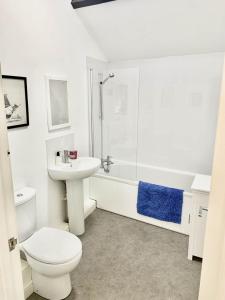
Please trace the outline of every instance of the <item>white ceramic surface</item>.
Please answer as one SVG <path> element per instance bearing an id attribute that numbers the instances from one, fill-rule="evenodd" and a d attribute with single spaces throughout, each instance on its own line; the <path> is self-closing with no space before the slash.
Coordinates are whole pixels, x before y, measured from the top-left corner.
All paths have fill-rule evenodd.
<path id="1" fill-rule="evenodd" d="M 83 179 L 87 178 L 94 174 L 99 168 L 101 163 L 99 159 L 90 157 L 81 157 L 69 164 L 51 165 L 48 169 L 49 175 L 55 180 L 61 180 L 66 181 L 67 202 L 69 223 L 69 230 L 76 235 L 80 235 L 84 233 L 85 229 L 84 222 L 85 217 L 84 208 L 84 196 L 83 189 L 84 191 L 83 183 Z"/>
<path id="2" fill-rule="evenodd" d="M 19 190 L 15 193 L 15 199 L 19 238 L 20 244 L 20 248 L 24 253 L 26 255 L 27 261 L 32 270 L 32 279 L 34 291 L 39 295 L 50 300 L 58 300 L 63 299 L 68 296 L 71 291 L 71 282 L 69 273 L 78 265 L 82 255 L 82 246 L 80 240 L 69 233 L 58 229 L 45 227 L 36 232 L 35 233 L 36 217 L 36 205 L 35 207 L 36 192 L 33 188 L 25 187 L 23 189 Z"/>
<path id="3" fill-rule="evenodd" d="M 60 181 L 53 180 L 49 177 L 47 181 L 48 191 L 48 224 L 52 227 L 61 228 L 63 223 L 66 218 L 66 206 L 64 201 L 61 200 L 65 197 L 65 186 L 64 182 Z M 48 138 L 46 141 L 47 166 L 53 166 L 55 163 L 55 156 L 57 151 L 62 151 L 67 149 L 69 150 L 76 149 L 75 145 L 76 145 L 75 137 L 73 133 L 67 134 L 59 134 L 59 136 L 52 138 Z"/>
<path id="4" fill-rule="evenodd" d="M 55 165 L 48 168 L 49 175 L 55 180 L 66 180 L 83 179 L 89 177 L 95 173 L 99 168 L 101 163 L 99 159 L 90 157 L 82 157 L 75 160 L 70 164 L 63 163 L 59 165 Z"/>

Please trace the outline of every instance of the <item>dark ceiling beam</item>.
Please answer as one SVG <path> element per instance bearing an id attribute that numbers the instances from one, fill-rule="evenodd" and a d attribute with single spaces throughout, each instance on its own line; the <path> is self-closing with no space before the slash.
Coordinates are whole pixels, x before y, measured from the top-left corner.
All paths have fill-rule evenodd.
<path id="1" fill-rule="evenodd" d="M 73 8 L 76 9 L 88 6 L 100 4 L 108 2 L 114 1 L 116 0 L 72 0 L 71 5 L 72 3 Z"/>

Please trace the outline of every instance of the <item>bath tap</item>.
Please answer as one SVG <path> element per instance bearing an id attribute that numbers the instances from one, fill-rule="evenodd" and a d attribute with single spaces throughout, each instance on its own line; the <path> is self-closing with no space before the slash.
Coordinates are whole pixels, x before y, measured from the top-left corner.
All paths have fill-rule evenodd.
<path id="1" fill-rule="evenodd" d="M 106 159 L 102 158 L 101 161 L 101 168 L 103 168 L 106 173 L 109 173 L 110 171 L 110 165 L 114 164 L 111 159 L 112 157 L 108 155 Z"/>

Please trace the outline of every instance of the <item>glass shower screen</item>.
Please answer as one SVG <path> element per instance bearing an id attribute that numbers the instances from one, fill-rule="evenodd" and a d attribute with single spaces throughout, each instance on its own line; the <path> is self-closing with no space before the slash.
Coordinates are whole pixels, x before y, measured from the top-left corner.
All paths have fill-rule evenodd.
<path id="1" fill-rule="evenodd" d="M 126 179 L 136 180 L 137 145 L 138 105 L 139 77 L 139 70 L 136 68 L 127 68 L 110 70 L 106 72 L 100 72 L 94 68 L 90 70 L 90 89 L 89 93 L 90 97 L 90 130 L 91 134 L 90 141 L 91 154 L 105 161 L 105 164 L 109 159 L 114 165 L 110 165 L 110 171 L 107 175 L 119 177 Z M 103 86 L 100 82 L 104 82 Z"/>

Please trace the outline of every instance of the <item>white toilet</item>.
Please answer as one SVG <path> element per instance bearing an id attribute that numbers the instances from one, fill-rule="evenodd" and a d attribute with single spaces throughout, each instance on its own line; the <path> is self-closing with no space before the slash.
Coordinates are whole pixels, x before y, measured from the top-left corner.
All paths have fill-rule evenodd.
<path id="1" fill-rule="evenodd" d="M 21 249 L 25 254 L 28 262 L 32 270 L 32 279 L 35 293 L 36 293 L 45 298 L 52 300 L 58 300 L 66 298 L 70 293 L 72 288 L 71 285 L 70 272 L 79 264 L 82 254 L 82 244 L 78 237 L 68 232 L 54 228 L 44 227 L 37 231 L 36 230 L 36 210 L 35 199 L 36 193 L 34 189 L 29 187 L 26 187 L 15 193 L 15 198 L 19 239 L 20 243 Z"/>

